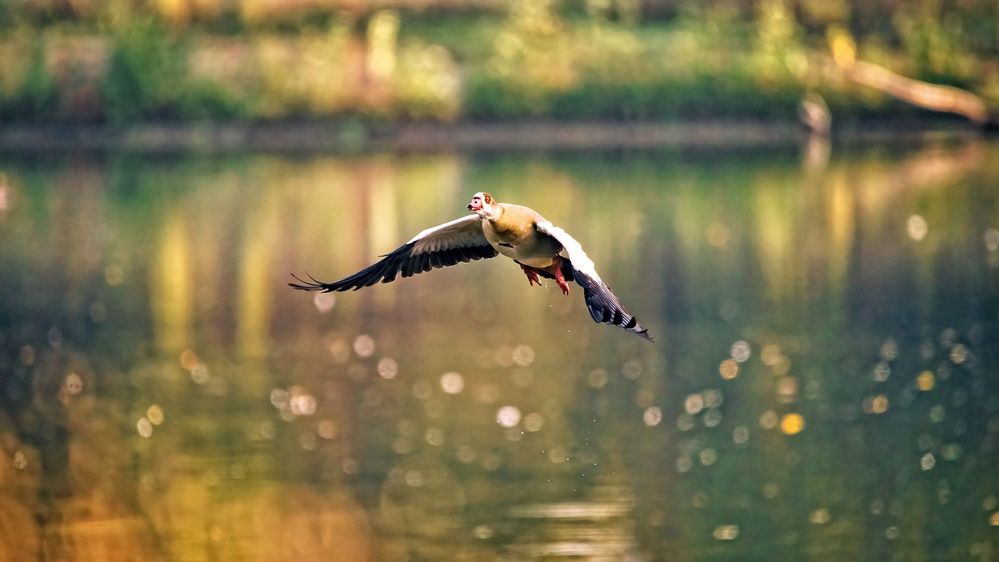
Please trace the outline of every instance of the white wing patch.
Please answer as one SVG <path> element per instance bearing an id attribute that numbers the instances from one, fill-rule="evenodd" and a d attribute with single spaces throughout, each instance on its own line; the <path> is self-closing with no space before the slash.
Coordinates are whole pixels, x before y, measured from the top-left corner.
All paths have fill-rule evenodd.
<path id="1" fill-rule="evenodd" d="M 481 228 L 481 220 L 478 216 L 473 214 L 456 219 L 440 225 L 423 230 L 407 243 L 416 243 L 413 249 L 416 254 L 427 252 L 432 252 L 452 248 L 488 245 Z"/>
<path id="2" fill-rule="evenodd" d="M 595 265 L 582 248 L 579 242 L 561 228 L 554 225 L 548 220 L 536 222 L 536 226 L 539 231 L 556 239 L 563 247 L 572 263 L 573 268 L 583 273 L 599 283 L 603 284 L 602 280 L 595 270 Z"/>

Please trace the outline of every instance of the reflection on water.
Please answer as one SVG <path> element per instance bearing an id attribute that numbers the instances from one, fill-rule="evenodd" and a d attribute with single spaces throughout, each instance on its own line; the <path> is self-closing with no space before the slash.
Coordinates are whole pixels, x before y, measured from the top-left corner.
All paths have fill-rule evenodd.
<path id="1" fill-rule="evenodd" d="M 892 148 L 809 147 L 803 151 L 507 156 L 234 157 L 44 156 L 0 159 L 0 560 L 846 560 L 995 560 L 999 549 L 999 337 L 999 144 L 974 143 Z M 329 279 L 352 271 L 422 229 L 461 214 L 469 193 L 483 190 L 532 206 L 579 237 L 616 291 L 659 338 L 655 345 L 591 322 L 579 295 L 530 288 L 517 268 L 500 260 L 478 262 L 354 293 L 307 296 L 284 286 L 293 270 Z"/>

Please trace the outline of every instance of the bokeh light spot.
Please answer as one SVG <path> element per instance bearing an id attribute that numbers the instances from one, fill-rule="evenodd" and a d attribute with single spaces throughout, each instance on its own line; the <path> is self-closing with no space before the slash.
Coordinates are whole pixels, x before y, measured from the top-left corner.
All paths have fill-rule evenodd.
<path id="1" fill-rule="evenodd" d="M 380 359 L 377 365 L 377 371 L 382 378 L 388 380 L 394 379 L 398 373 L 398 363 L 393 358 L 385 357 Z"/>
<path id="2" fill-rule="evenodd" d="M 879 394 L 877 395 L 868 397 L 864 399 L 863 406 L 863 412 L 871 414 L 884 414 L 889 408 L 889 400 L 887 396 L 883 394 Z"/>
<path id="3" fill-rule="evenodd" d="M 646 409 L 643 414 L 643 421 L 645 425 L 651 427 L 659 425 L 662 419 L 662 413 L 660 407 L 651 406 Z"/>
<path id="4" fill-rule="evenodd" d="M 313 301 L 314 305 L 319 312 L 323 314 L 331 312 L 335 306 L 336 298 L 333 293 L 318 292 L 314 294 Z"/>
<path id="5" fill-rule="evenodd" d="M 743 425 L 741 425 L 734 428 L 732 436 L 733 442 L 738 445 L 745 444 L 749 439 L 750 435 L 750 431 L 748 427 Z"/>
<path id="6" fill-rule="evenodd" d="M 536 432 L 542 428 L 544 424 L 544 418 L 542 414 L 535 412 L 527 414 L 524 418 L 524 426 L 527 431 Z"/>
<path id="7" fill-rule="evenodd" d="M 740 340 L 731 345 L 730 354 L 733 359 L 739 363 L 742 363 L 748 360 L 751 355 L 751 347 L 747 341 Z"/>
<path id="8" fill-rule="evenodd" d="M 739 528 L 737 525 L 729 524 L 717 526 L 711 535 L 717 540 L 734 540 L 738 538 L 739 534 Z"/>
<path id="9" fill-rule="evenodd" d="M 918 375 L 916 380 L 917 388 L 921 391 L 929 391 L 933 389 L 935 385 L 935 376 L 931 371 L 925 370 Z"/>
<path id="10" fill-rule="evenodd" d="M 64 388 L 69 395 L 76 395 L 83 391 L 84 384 L 82 379 L 76 372 L 71 372 L 66 377 L 64 381 Z"/>
<path id="11" fill-rule="evenodd" d="M 831 518 L 829 510 L 826 508 L 819 508 L 812 511 L 809 516 L 809 522 L 815 525 L 821 525 L 825 524 L 829 522 Z"/>
<path id="12" fill-rule="evenodd" d="M 146 438 L 151 437 L 153 430 L 153 425 L 146 417 L 142 417 L 137 421 L 136 426 L 138 432 L 141 437 Z"/>
<path id="13" fill-rule="evenodd" d="M 776 427 L 779 421 L 779 417 L 777 413 L 771 410 L 767 410 L 761 414 L 759 420 L 759 424 L 762 428 L 767 429 L 772 429 Z"/>
<path id="14" fill-rule="evenodd" d="M 695 415 L 702 411 L 705 405 L 704 402 L 704 397 L 700 393 L 688 395 L 683 406 L 688 414 Z"/>
<path id="15" fill-rule="evenodd" d="M 805 419 L 801 414 L 795 413 L 790 413 L 783 416 L 780 423 L 780 430 L 786 435 L 794 435 L 800 433 L 805 427 Z"/>
<path id="16" fill-rule="evenodd" d="M 603 369 L 594 369 L 587 375 L 587 383 L 593 388 L 599 389 L 604 387 L 607 383 L 608 379 L 607 372 Z"/>
<path id="17" fill-rule="evenodd" d="M 951 361 L 955 364 L 962 364 L 967 360 L 968 356 L 968 351 L 967 347 L 961 344 L 955 344 L 950 351 L 949 357 Z"/>
<path id="18" fill-rule="evenodd" d="M 722 378 L 728 380 L 736 378 L 739 373 L 739 367 L 738 362 L 731 358 L 729 358 L 722 361 L 719 367 L 719 372 Z"/>
<path id="19" fill-rule="evenodd" d="M 123 284 L 125 277 L 124 270 L 118 264 L 111 264 L 106 267 L 104 272 L 105 282 L 110 286 L 117 286 Z"/>
<path id="20" fill-rule="evenodd" d="M 920 460 L 920 466 L 922 470 L 926 471 L 930 470 L 934 468 L 936 464 L 936 460 L 935 456 L 931 453 L 925 453 Z"/>
<path id="21" fill-rule="evenodd" d="M 928 223 L 921 215 L 911 215 L 907 221 L 907 230 L 909 237 L 916 241 L 922 241 L 928 233 Z"/>
<path id="22" fill-rule="evenodd" d="M 449 372 L 442 375 L 440 379 L 440 386 L 445 393 L 454 395 L 462 392 L 464 388 L 464 381 L 462 375 L 456 372 Z"/>
<path id="23" fill-rule="evenodd" d="M 353 350 L 359 357 L 366 358 L 371 356 L 375 350 L 375 341 L 370 335 L 364 334 L 360 334 L 355 339 L 353 343 Z"/>
<path id="24" fill-rule="evenodd" d="M 146 413 L 146 418 L 155 426 L 161 425 L 165 419 L 165 415 L 163 410 L 158 404 L 154 404 L 149 406 Z"/>
<path id="25" fill-rule="evenodd" d="M 327 440 L 335 438 L 338 432 L 337 424 L 331 420 L 321 420 L 317 426 L 317 434 L 322 438 Z"/>
<path id="26" fill-rule="evenodd" d="M 520 422 L 521 416 L 520 410 L 514 406 L 508 405 L 509 406 L 504 406 L 499 409 L 496 414 L 496 421 L 500 426 L 508 428 L 516 426 Z"/>
<path id="27" fill-rule="evenodd" d="M 535 354 L 533 349 L 527 345 L 519 345 L 512 350 L 511 357 L 514 363 L 519 366 L 524 367 L 529 366 L 535 360 Z"/>

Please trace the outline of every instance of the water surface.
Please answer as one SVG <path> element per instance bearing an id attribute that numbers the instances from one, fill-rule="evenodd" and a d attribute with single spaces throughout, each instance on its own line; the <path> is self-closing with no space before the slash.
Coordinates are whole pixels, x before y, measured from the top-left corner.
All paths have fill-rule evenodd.
<path id="1" fill-rule="evenodd" d="M 995 560 L 999 553 L 999 148 L 994 141 L 882 146 L 623 153 L 319 156 L 234 155 L 206 157 L 121 154 L 0 156 L 0 513 L 0 560 L 304 560 L 381 561 L 500 560 L 676 561 L 867 560 Z M 489 259 L 332 298 L 288 290 L 290 271 L 330 280 L 354 271 L 424 228 L 459 216 L 475 190 L 532 206 L 579 238 L 617 294 L 658 339 L 654 344 L 590 320 L 578 291 L 564 298 L 554 285 L 533 289 L 513 263 Z"/>

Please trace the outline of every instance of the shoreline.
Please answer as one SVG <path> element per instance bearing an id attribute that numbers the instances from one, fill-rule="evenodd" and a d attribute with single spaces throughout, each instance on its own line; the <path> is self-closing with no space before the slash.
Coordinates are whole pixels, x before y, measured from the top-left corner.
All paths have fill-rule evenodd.
<path id="1" fill-rule="evenodd" d="M 324 153 L 472 151 L 598 150 L 617 149 L 710 149 L 797 145 L 805 142 L 812 136 L 804 126 L 794 121 L 767 121 L 751 119 L 652 122 L 573 122 L 538 120 L 502 122 L 459 123 L 419 122 L 399 124 L 373 124 L 356 121 L 151 123 L 122 126 L 99 125 L 10 125 L 0 127 L 0 152 L 112 151 L 221 153 L 242 151 Z M 833 141 L 854 142 L 922 141 L 929 139 L 964 139 L 986 136 L 990 132 L 961 122 L 917 121 L 850 122 L 834 128 L 829 136 Z"/>

